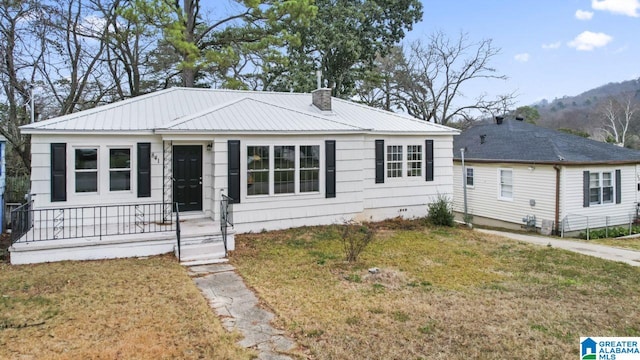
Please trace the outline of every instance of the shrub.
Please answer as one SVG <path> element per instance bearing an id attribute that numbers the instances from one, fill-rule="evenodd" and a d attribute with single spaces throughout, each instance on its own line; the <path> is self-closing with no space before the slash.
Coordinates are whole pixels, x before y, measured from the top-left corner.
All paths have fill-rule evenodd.
<path id="1" fill-rule="evenodd" d="M 345 221 L 342 225 L 341 237 L 346 261 L 351 262 L 355 262 L 360 254 L 368 245 L 373 239 L 375 231 L 367 225 L 350 220 L 351 221 Z"/>
<path id="2" fill-rule="evenodd" d="M 428 221 L 434 225 L 441 226 L 447 226 L 451 227 L 454 226 L 454 216 L 449 198 L 443 195 L 439 195 L 436 201 L 428 205 Z"/>

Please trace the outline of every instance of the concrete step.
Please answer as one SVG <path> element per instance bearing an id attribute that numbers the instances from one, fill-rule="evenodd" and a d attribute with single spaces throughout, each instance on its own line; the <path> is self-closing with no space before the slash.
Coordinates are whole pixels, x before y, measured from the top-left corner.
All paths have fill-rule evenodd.
<path id="1" fill-rule="evenodd" d="M 206 237 L 196 237 L 185 239 L 181 239 L 180 256 L 181 263 L 188 262 L 202 262 L 217 261 L 225 258 L 225 253 L 224 244 L 221 237 L 208 236 Z M 177 245 L 176 247 L 176 257 L 177 255 Z"/>
<path id="2" fill-rule="evenodd" d="M 214 264 L 227 263 L 229 259 L 225 258 L 222 258 L 218 259 L 199 260 L 181 261 L 180 263 L 181 265 L 189 267 L 191 266 L 208 265 Z"/>

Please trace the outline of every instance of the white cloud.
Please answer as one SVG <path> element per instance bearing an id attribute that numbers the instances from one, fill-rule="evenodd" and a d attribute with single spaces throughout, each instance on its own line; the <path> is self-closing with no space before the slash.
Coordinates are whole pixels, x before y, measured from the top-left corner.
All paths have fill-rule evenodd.
<path id="1" fill-rule="evenodd" d="M 579 20 L 591 20 L 594 14 L 593 12 L 581 10 L 582 9 L 578 9 L 575 14 L 575 17 Z"/>
<path id="2" fill-rule="evenodd" d="M 515 60 L 519 62 L 526 62 L 529 60 L 530 56 L 528 53 L 519 53 L 521 54 L 516 54 L 514 57 Z"/>
<path id="3" fill-rule="evenodd" d="M 602 47 L 606 45 L 612 41 L 613 37 L 603 33 L 596 33 L 588 31 L 584 31 L 584 32 L 580 34 L 573 40 L 568 43 L 568 46 L 575 48 L 580 51 L 590 51 L 598 47 Z"/>
<path id="4" fill-rule="evenodd" d="M 640 0 L 592 0 L 592 8 L 596 10 L 608 11 L 612 13 L 634 17 L 639 17 L 638 9 L 640 11 Z"/>
<path id="5" fill-rule="evenodd" d="M 556 42 L 547 44 L 542 44 L 542 48 L 546 50 L 557 49 L 561 47 L 562 43 L 560 41 Z"/>

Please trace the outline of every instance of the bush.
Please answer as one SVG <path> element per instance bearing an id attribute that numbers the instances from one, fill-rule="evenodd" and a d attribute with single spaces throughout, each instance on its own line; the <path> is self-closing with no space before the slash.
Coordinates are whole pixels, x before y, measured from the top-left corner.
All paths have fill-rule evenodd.
<path id="1" fill-rule="evenodd" d="M 374 230 L 365 224 L 361 224 L 352 220 L 348 221 L 345 221 L 342 225 L 341 237 L 346 261 L 351 262 L 355 262 L 360 254 L 368 245 L 373 239 L 375 232 Z"/>
<path id="2" fill-rule="evenodd" d="M 436 201 L 428 205 L 428 215 L 427 219 L 434 225 L 441 226 L 446 226 L 450 227 L 454 226 L 454 215 L 452 209 L 451 203 L 448 197 L 440 195 Z"/>

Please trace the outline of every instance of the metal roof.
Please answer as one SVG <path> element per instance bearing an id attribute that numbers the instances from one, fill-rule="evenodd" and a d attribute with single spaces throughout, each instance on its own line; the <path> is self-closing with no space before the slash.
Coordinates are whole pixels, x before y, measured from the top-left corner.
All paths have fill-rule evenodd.
<path id="1" fill-rule="evenodd" d="M 179 132 L 276 132 L 368 132 L 455 135 L 459 132 L 455 129 L 423 121 L 401 114 L 397 114 L 344 100 L 332 98 L 332 111 L 322 111 L 311 104 L 312 94 L 185 88 L 171 88 L 149 94 L 27 125 L 21 127 L 22 133 L 115 132 L 155 131 L 164 133 Z"/>
<path id="2" fill-rule="evenodd" d="M 640 163 L 640 151 L 629 149 L 542 127 L 516 120 L 506 120 L 501 124 L 483 124 L 474 126 L 454 137 L 454 159 L 461 159 L 460 149 L 465 147 L 465 160 L 489 162 L 516 162 L 539 163 L 567 164 L 608 163 Z"/>

